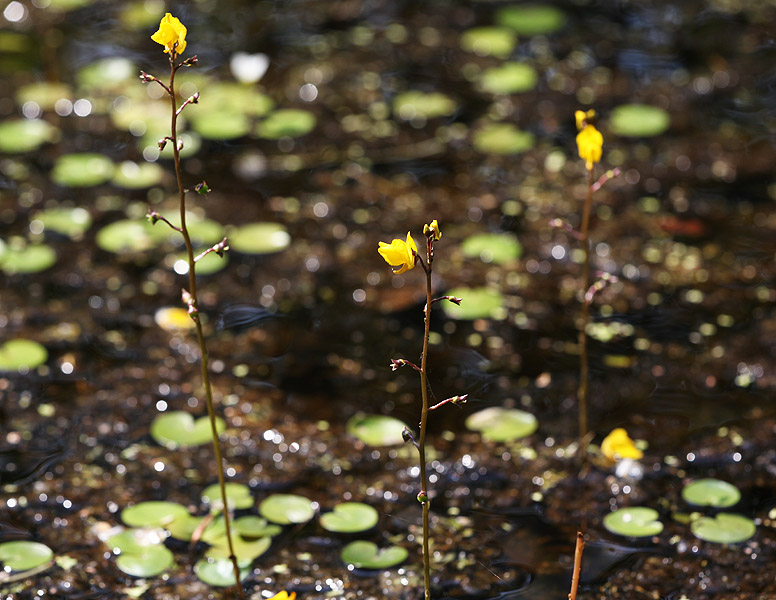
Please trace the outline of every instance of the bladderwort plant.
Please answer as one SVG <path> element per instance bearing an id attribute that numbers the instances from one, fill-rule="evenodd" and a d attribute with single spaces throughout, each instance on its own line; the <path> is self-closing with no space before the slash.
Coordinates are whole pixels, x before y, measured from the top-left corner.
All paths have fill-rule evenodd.
<path id="1" fill-rule="evenodd" d="M 434 242 L 440 240 L 442 234 L 436 219 L 424 226 L 424 235 L 426 242 L 426 257 L 425 262 L 419 254 L 414 240 L 409 231 L 406 240 L 394 239 L 390 244 L 379 242 L 378 252 L 393 269 L 394 274 L 401 274 L 412 269 L 419 264 L 426 274 L 426 303 L 424 307 L 424 337 L 420 365 L 404 359 L 391 359 L 391 367 L 393 371 L 401 367 L 409 366 L 420 374 L 422 404 L 418 439 L 414 437 L 408 428 L 404 428 L 403 435 L 404 439 L 413 443 L 419 454 L 419 462 L 421 486 L 417 498 L 422 506 L 422 550 L 424 574 L 424 600 L 431 600 L 430 546 L 429 512 L 431 503 L 427 473 L 426 454 L 427 424 L 430 412 L 448 404 L 461 404 L 466 401 L 467 395 L 453 396 L 431 406 L 429 400 L 428 367 L 428 353 L 430 330 L 431 308 L 434 303 L 445 300 L 460 305 L 462 299 L 452 296 L 432 297 L 432 272 L 434 257 Z"/>
<path id="2" fill-rule="evenodd" d="M 201 375 L 211 429 L 213 447 L 216 461 L 228 549 L 235 576 L 235 583 L 239 599 L 245 599 L 240 577 L 239 569 L 233 545 L 231 523 L 226 492 L 224 468 L 210 380 L 208 355 L 199 308 L 196 277 L 196 263 L 209 253 L 214 252 L 222 256 L 228 248 L 226 238 L 196 256 L 186 222 L 186 189 L 183 184 L 180 155 L 183 145 L 177 134 L 177 120 L 182 111 L 189 106 L 198 102 L 199 92 L 182 102 L 179 107 L 175 89 L 175 76 L 178 70 L 197 65 L 197 55 L 178 62 L 187 45 L 186 37 L 187 29 L 176 17 L 167 12 L 160 22 L 158 30 L 150 38 L 164 47 L 163 51 L 169 56 L 170 74 L 168 84 L 142 70 L 140 77 L 144 83 L 158 83 L 170 97 L 171 113 L 170 135 L 158 141 L 160 152 L 171 142 L 178 190 L 180 226 L 176 226 L 155 210 L 150 210 L 147 217 L 153 225 L 160 220 L 182 235 L 187 253 L 189 285 L 182 290 L 182 299 L 194 324 L 201 357 Z M 198 194 L 206 194 L 210 191 L 204 180 L 193 188 Z"/>

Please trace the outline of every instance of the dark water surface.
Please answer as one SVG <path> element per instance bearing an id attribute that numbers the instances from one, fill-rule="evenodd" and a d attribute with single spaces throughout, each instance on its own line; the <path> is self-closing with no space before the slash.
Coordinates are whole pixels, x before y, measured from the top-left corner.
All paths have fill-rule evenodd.
<path id="1" fill-rule="evenodd" d="M 368 502 L 382 513 L 371 541 L 407 546 L 411 556 L 403 567 L 375 574 L 348 570 L 337 557 L 347 541 L 314 525 L 287 530 L 257 562 L 246 584 L 250 592 L 296 590 L 302 598 L 421 598 L 416 456 L 410 448 L 370 448 L 346 434 L 345 422 L 358 412 L 393 415 L 414 427 L 420 413 L 417 380 L 409 370 L 390 373 L 390 357 L 417 358 L 422 341 L 423 276 L 419 269 L 394 277 L 376 251 L 378 241 L 420 233 L 424 224 L 438 218 L 444 232 L 435 261 L 435 290 L 488 286 L 505 295 L 498 317 L 459 321 L 434 308 L 430 382 L 436 398 L 469 392 L 470 404 L 433 414 L 435 598 L 558 598 L 567 595 L 575 530 L 584 529 L 590 542 L 580 598 L 773 598 L 774 581 L 774 419 L 776 72 L 773 2 L 556 2 L 568 17 L 562 30 L 545 36 L 520 36 L 510 58 L 537 69 L 535 90 L 496 97 L 471 82 L 471 74 L 504 61 L 460 49 L 462 32 L 492 23 L 500 2 L 299 1 L 283 2 L 191 2 L 166 5 L 188 28 L 188 52 L 199 56 L 203 98 L 216 81 L 234 81 L 228 64 L 235 52 L 266 53 L 270 68 L 255 86 L 281 107 L 311 110 L 318 122 L 307 136 L 271 140 L 252 132 L 226 140 L 207 140 L 183 163 L 187 186 L 206 179 L 214 193 L 189 199 L 193 208 L 226 226 L 265 220 L 285 225 L 292 243 L 282 252 L 263 255 L 232 253 L 224 270 L 201 278 L 215 392 L 228 428 L 224 443 L 230 480 L 250 485 L 257 501 L 276 491 L 306 495 L 326 510 L 345 499 Z M 0 120 L 41 116 L 61 133 L 35 151 L 0 153 L 0 240 L 46 241 L 57 251 L 56 265 L 38 274 L 0 274 L 0 342 L 24 337 L 44 343 L 50 355 L 43 368 L 0 376 L 0 540 L 33 539 L 78 562 L 0 585 L 7 598 L 119 598 L 143 583 L 120 572 L 98 531 L 120 524 L 120 509 L 145 500 L 173 500 L 201 513 L 200 493 L 217 479 L 209 446 L 173 452 L 153 442 L 148 430 L 155 416 L 170 409 L 204 414 L 195 342 L 188 334 L 163 332 L 152 319 L 159 306 L 177 306 L 186 277 L 174 273 L 174 244 L 126 255 L 106 252 L 94 242 L 100 228 L 124 218 L 142 219 L 148 207 L 174 212 L 172 162 L 162 159 L 164 180 L 142 189 L 56 185 L 50 175 L 58 158 L 72 152 L 100 152 L 115 161 L 151 159 L 140 130 L 127 131 L 110 118 L 144 93 L 136 71 L 165 72 L 165 57 L 149 38 L 165 7 L 147 4 L 155 14 L 146 27 L 122 20 L 120 3 L 100 2 L 65 13 L 12 1 L 0 18 Z M 582 467 L 576 432 L 578 247 L 574 238 L 548 226 L 558 216 L 577 225 L 585 192 L 584 165 L 576 158 L 574 110 L 596 108 L 605 140 L 603 168 L 619 167 L 623 173 L 597 193 L 593 224 L 594 268 L 620 277 L 592 305 L 600 334 L 591 341 L 591 424 L 594 445 L 618 425 L 647 444 L 641 478 L 622 477 L 597 453 Z M 757 520 L 757 534 L 748 542 L 727 546 L 699 541 L 674 514 L 691 512 L 679 495 L 684 482 L 706 476 L 736 483 L 744 496 L 735 511 Z M 490 443 L 464 427 L 465 417 L 482 407 L 520 407 L 539 418 L 538 432 L 514 443 Z M 191 572 L 201 550 L 180 546 L 171 572 L 148 580 L 144 598 L 221 597 Z M 667 132 L 652 138 L 617 137 L 608 126 L 612 109 L 630 102 L 662 107 L 672 118 Z M 636 504 L 658 508 L 666 530 L 648 541 L 621 539 L 603 529 L 602 518 L 613 509 Z M 490 121 L 512 123 L 536 137 L 534 148 L 505 156 L 473 149 L 473 134 Z M 462 241 L 482 232 L 513 233 L 523 246 L 522 258 L 502 264 L 463 255 Z M 456 104 L 447 116 L 403 120 L 390 109 L 396 96 L 406 90 L 446 93 Z M 37 230 L 36 211 L 61 205 L 84 207 L 94 221 L 80 240 Z M 109 85 L 88 86 L 76 73 L 98 59 L 129 58 L 131 75 Z M 23 103 L 16 91 L 39 81 L 62 82 L 70 89 L 59 111 Z M 259 307 L 277 315 L 246 327 L 218 329 L 216 323 L 232 305 Z"/>

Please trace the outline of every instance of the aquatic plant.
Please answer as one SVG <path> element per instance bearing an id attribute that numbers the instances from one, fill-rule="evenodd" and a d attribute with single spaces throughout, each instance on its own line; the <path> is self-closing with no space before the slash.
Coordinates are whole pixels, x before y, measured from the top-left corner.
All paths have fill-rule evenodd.
<path id="1" fill-rule="evenodd" d="M 400 274 L 410 270 L 419 264 L 426 274 L 426 303 L 424 307 L 424 335 L 420 366 L 405 359 L 391 359 L 391 367 L 394 371 L 407 365 L 420 374 L 422 403 L 418 437 L 417 441 L 409 430 L 405 427 L 403 434 L 406 441 L 412 441 L 419 454 L 421 489 L 416 497 L 422 506 L 422 548 L 424 571 L 424 594 L 426 600 L 431 598 L 429 521 L 430 499 L 426 460 L 427 425 L 430 412 L 448 404 L 460 404 L 466 401 L 467 395 L 454 396 L 446 399 L 432 406 L 429 402 L 428 361 L 431 309 L 433 303 L 445 300 L 460 305 L 461 299 L 451 295 L 432 298 L 432 272 L 434 257 L 434 242 L 440 240 L 442 234 L 436 219 L 424 226 L 424 234 L 426 242 L 426 257 L 425 262 L 419 254 L 414 240 L 408 231 L 406 241 L 396 238 L 390 243 L 379 242 L 378 252 L 392 268 L 395 274 Z"/>
<path id="2" fill-rule="evenodd" d="M 616 428 L 605 437 L 601 444 L 601 451 L 604 456 L 612 461 L 617 461 L 623 459 L 633 459 L 638 460 L 643 457 L 643 453 L 637 447 L 624 428 Z"/>
<path id="3" fill-rule="evenodd" d="M 222 255 L 227 248 L 226 237 L 195 257 L 191 234 L 187 226 L 186 197 L 187 190 L 184 186 L 180 158 L 180 154 L 183 144 L 177 133 L 177 120 L 182 111 L 199 100 L 199 91 L 178 106 L 175 87 L 175 75 L 179 69 L 193 66 L 198 63 L 195 55 L 180 62 L 176 62 L 187 45 L 186 37 L 187 29 L 178 19 L 167 12 L 160 22 L 159 28 L 150 38 L 164 47 L 164 52 L 169 55 L 170 75 L 168 84 L 141 70 L 141 80 L 145 83 L 158 83 L 170 97 L 171 109 L 170 135 L 162 138 L 158 143 L 160 151 L 171 142 L 178 189 L 180 222 L 177 226 L 154 210 L 149 211 L 148 220 L 153 224 L 161 220 L 183 237 L 187 255 L 189 283 L 188 289 L 182 289 L 182 299 L 195 326 L 197 339 L 201 354 L 201 373 L 207 408 L 211 435 L 217 467 L 222 506 L 228 507 L 224 469 L 219 437 L 219 425 L 216 417 L 209 375 L 208 353 L 199 312 L 196 276 L 196 263 L 212 252 Z M 227 553 L 232 564 L 236 586 L 240 598 L 245 598 L 241 583 L 241 572 L 235 552 L 232 536 L 229 509 L 225 508 L 223 512 Z M 197 193 L 206 194 L 210 191 L 204 180 L 193 188 Z"/>

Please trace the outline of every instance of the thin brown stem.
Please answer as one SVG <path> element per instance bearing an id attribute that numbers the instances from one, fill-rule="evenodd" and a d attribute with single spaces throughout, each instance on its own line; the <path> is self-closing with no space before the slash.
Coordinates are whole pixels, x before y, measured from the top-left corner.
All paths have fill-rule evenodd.
<path id="1" fill-rule="evenodd" d="M 199 312 L 196 282 L 196 264 L 193 246 L 187 227 L 185 196 L 180 159 L 180 149 L 177 139 L 177 119 L 179 114 L 175 93 L 174 80 L 177 67 L 174 62 L 175 57 L 172 53 L 170 58 L 171 72 L 168 91 L 171 101 L 172 112 L 171 121 L 171 137 L 173 141 L 173 155 L 179 195 L 180 229 L 186 247 L 189 269 L 189 291 L 199 347 L 201 354 L 201 373 L 210 424 L 222 502 L 226 535 L 229 553 L 233 567 L 238 597 L 242 600 L 246 600 L 240 579 L 239 567 L 233 547 L 229 511 L 226 492 L 223 462 L 209 374 L 209 359 Z"/>
<path id="2" fill-rule="evenodd" d="M 583 297 L 580 327 L 578 335 L 578 341 L 580 356 L 580 378 L 577 397 L 578 401 L 579 434 L 580 438 L 584 437 L 588 430 L 587 408 L 588 392 L 588 366 L 587 335 L 586 331 L 590 316 L 590 304 Z M 587 291 L 591 286 L 590 274 L 589 222 L 592 206 L 593 184 L 593 170 L 588 168 L 588 183 L 580 234 L 580 239 L 583 253 L 582 276 L 582 290 Z"/>
<path id="3" fill-rule="evenodd" d="M 429 410 L 427 372 L 428 364 L 427 360 L 430 331 L 430 322 L 432 298 L 431 277 L 431 267 L 433 258 L 430 240 L 429 243 L 428 268 L 424 269 L 426 273 L 426 290 L 427 300 L 424 310 L 424 338 L 420 373 L 422 398 L 422 407 L 418 445 L 420 468 L 422 507 L 424 587 L 424 594 L 425 600 L 430 600 L 431 594 L 429 527 L 429 520 L 430 500 L 428 490 L 428 481 L 426 464 L 425 447 L 426 433 Z"/>
<path id="4" fill-rule="evenodd" d="M 581 563 L 583 552 L 585 545 L 583 534 L 578 531 L 577 533 L 574 557 L 574 562 L 571 587 L 568 597 L 569 600 L 576 600 L 581 570 Z"/>

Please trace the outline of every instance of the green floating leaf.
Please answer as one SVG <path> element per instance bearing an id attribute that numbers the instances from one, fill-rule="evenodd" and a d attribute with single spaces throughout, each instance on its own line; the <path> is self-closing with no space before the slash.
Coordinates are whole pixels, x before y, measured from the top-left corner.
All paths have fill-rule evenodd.
<path id="1" fill-rule="evenodd" d="M 130 161 L 124 161 L 118 165 L 112 181 L 114 185 L 127 189 L 142 189 L 150 187 L 157 184 L 162 180 L 164 173 L 162 167 L 155 163 L 137 163 Z"/>
<path id="2" fill-rule="evenodd" d="M 185 411 L 170 411 L 158 415 L 152 423 L 150 432 L 152 437 L 158 443 L 170 449 L 175 449 L 181 447 L 190 447 L 212 442 L 212 434 L 210 421 L 208 415 L 195 420 L 191 414 Z M 226 425 L 223 419 L 216 417 L 216 428 L 219 434 L 225 430 Z"/>
<path id="3" fill-rule="evenodd" d="M 266 254 L 280 251 L 288 247 L 291 241 L 291 237 L 285 227 L 278 223 L 263 222 L 246 224 L 229 232 L 228 236 L 230 248 L 244 254 Z"/>
<path id="4" fill-rule="evenodd" d="M 45 143 L 56 141 L 60 133 L 58 128 L 41 119 L 16 119 L 0 122 L 0 152 L 9 153 L 26 153 L 37 149 Z"/>
<path id="5" fill-rule="evenodd" d="M 507 62 L 500 66 L 487 69 L 482 74 L 480 81 L 480 85 L 484 90 L 494 94 L 509 94 L 525 92 L 529 91 L 535 88 L 538 81 L 538 76 L 536 70 L 531 66 L 525 63 Z"/>
<path id="6" fill-rule="evenodd" d="M 94 0 L 49 0 L 49 2 L 46 6 L 47 9 L 54 11 L 59 11 L 64 12 L 73 10 L 87 6 L 93 3 Z"/>
<path id="7" fill-rule="evenodd" d="M 402 434 L 405 427 L 403 422 L 395 418 L 383 415 L 371 415 L 360 413 L 355 415 L 348 420 L 346 428 L 348 433 L 365 443 L 372 446 L 391 446 L 405 443 Z"/>
<path id="8" fill-rule="evenodd" d="M 28 102 L 36 103 L 42 110 L 53 110 L 57 102 L 61 100 L 71 100 L 73 97 L 73 93 L 67 85 L 60 83 L 38 82 L 23 86 L 16 91 L 16 100 L 19 105 L 23 105 Z"/>
<path id="9" fill-rule="evenodd" d="M 511 262 L 519 258 L 522 254 L 522 246 L 512 234 L 502 233 L 495 233 L 491 234 L 476 234 L 465 239 L 462 244 L 462 250 L 465 257 L 472 258 L 478 258 L 487 263 L 503 264 Z"/>
<path id="10" fill-rule="evenodd" d="M 442 303 L 443 309 L 449 317 L 461 320 L 472 320 L 482 318 L 504 319 L 506 315 L 506 310 L 504 306 L 504 298 L 498 290 L 483 287 L 479 288 L 455 288 L 447 291 L 447 295 L 463 298 L 460 306 L 446 301 Z"/>
<path id="11" fill-rule="evenodd" d="M 652 508 L 644 507 L 628 507 L 611 512 L 604 517 L 603 522 L 605 528 L 611 532 L 620 535 L 632 537 L 640 537 L 653 536 L 659 534 L 663 529 L 663 524 L 658 519 L 658 512 Z"/>
<path id="12" fill-rule="evenodd" d="M 272 537 L 278 535 L 282 532 L 282 528 L 277 525 L 270 525 L 267 520 L 254 515 L 247 515 L 234 520 L 235 529 L 242 537 L 252 539 L 264 537 Z"/>
<path id="13" fill-rule="evenodd" d="M 34 218 L 42 222 L 45 230 L 53 231 L 74 239 L 80 238 L 87 229 L 91 226 L 92 218 L 88 210 L 81 207 L 58 207 L 49 209 L 36 213 Z"/>
<path id="14" fill-rule="evenodd" d="M 140 71 L 133 62 L 126 58 L 116 56 L 98 60 L 80 69 L 76 75 L 79 86 L 88 92 L 119 90 L 122 86 L 130 81 L 134 84 Z"/>
<path id="15" fill-rule="evenodd" d="M 493 27 L 486 26 L 470 29 L 462 34 L 460 41 L 461 48 L 466 51 L 475 53 L 481 56 L 487 56 L 491 55 L 501 58 L 505 58 L 511 54 L 517 42 L 517 38 L 515 34 L 512 30 L 502 27 Z"/>
<path id="16" fill-rule="evenodd" d="M 142 553 L 147 547 L 163 543 L 163 541 L 166 535 L 164 529 L 142 527 L 144 528 L 132 528 L 126 529 L 110 537 L 106 543 L 115 553 Z"/>
<path id="17" fill-rule="evenodd" d="M 416 90 L 412 90 L 400 94 L 395 97 L 393 104 L 393 112 L 402 120 L 409 121 L 418 118 L 431 119 L 451 115 L 456 109 L 456 104 L 454 100 L 444 94 L 437 92 L 432 92 L 428 93 Z"/>
<path id="18" fill-rule="evenodd" d="M 168 232 L 164 224 L 153 225 L 144 219 L 124 219 L 109 224 L 100 229 L 97 233 L 95 240 L 98 247 L 105 251 L 120 254 L 130 254 L 145 251 L 157 246 L 162 240 L 166 239 Z"/>
<path id="19" fill-rule="evenodd" d="M 26 369 L 33 369 L 45 363 L 49 357 L 46 348 L 42 345 L 32 340 L 24 339 L 13 339 L 0 346 L 0 372 L 8 372 Z"/>
<path id="20" fill-rule="evenodd" d="M 179 518 L 188 517 L 189 513 L 185 506 L 177 503 L 165 501 L 149 501 L 138 503 L 130 507 L 123 509 L 121 516 L 123 522 L 130 527 L 165 527 L 170 523 Z"/>
<path id="21" fill-rule="evenodd" d="M 228 558 L 208 558 L 199 560 L 195 565 L 194 570 L 200 580 L 209 585 L 220 587 L 227 587 L 235 585 L 235 576 L 232 561 Z M 241 564 L 238 560 L 238 566 L 240 569 L 240 577 L 241 581 L 247 578 L 251 572 L 250 566 L 250 562 Z"/>
<path id="22" fill-rule="evenodd" d="M 250 508 L 253 504 L 254 500 L 249 487 L 243 484 L 228 482 L 224 485 L 230 510 L 237 510 Z M 209 505 L 212 511 L 219 511 L 223 510 L 223 504 L 221 498 L 220 484 L 216 483 L 206 488 L 203 492 L 201 497 L 203 502 Z"/>
<path id="23" fill-rule="evenodd" d="M 263 554 L 270 548 L 272 541 L 270 537 L 263 537 L 248 542 L 239 536 L 233 536 L 232 545 L 235 555 L 239 561 L 252 561 Z M 225 534 L 223 537 L 218 539 L 206 552 L 206 556 L 210 558 L 220 559 L 229 558 L 230 552 Z"/>
<path id="24" fill-rule="evenodd" d="M 750 538 L 755 534 L 756 526 L 752 520 L 741 515 L 728 513 L 721 513 L 713 517 L 701 517 L 691 522 L 691 532 L 700 539 L 710 542 L 728 544 L 741 542 Z"/>
<path id="25" fill-rule="evenodd" d="M 510 123 L 493 123 L 481 127 L 474 132 L 472 141 L 475 149 L 480 152 L 486 154 L 507 155 L 521 153 L 533 148 L 535 144 L 535 137 L 531 133 L 520 130 L 514 125 Z"/>
<path id="26" fill-rule="evenodd" d="M 192 128 L 205 139 L 220 140 L 229 140 L 239 138 L 248 135 L 251 130 L 251 123 L 247 116 L 241 113 L 221 111 L 222 112 L 210 112 L 199 115 L 192 121 Z"/>
<path id="27" fill-rule="evenodd" d="M 342 561 L 348 564 L 353 564 L 356 568 L 375 569 L 381 569 L 393 567 L 401 563 L 406 560 L 408 556 L 408 552 L 405 548 L 398 546 L 391 546 L 383 549 L 379 549 L 376 544 L 366 541 L 354 541 L 345 546 L 340 555 Z"/>
<path id="28" fill-rule="evenodd" d="M 314 115 L 308 111 L 297 109 L 280 109 L 271 113 L 262 121 L 257 125 L 257 134 L 261 137 L 268 139 L 279 139 L 285 137 L 289 137 L 294 138 L 303 136 L 313 130 L 316 124 L 316 119 Z"/>
<path id="29" fill-rule="evenodd" d="M 548 34 L 560 30 L 565 23 L 566 17 L 565 13 L 557 7 L 544 4 L 521 4 L 504 7 L 497 12 L 495 18 L 497 24 L 512 29 L 518 34 L 527 36 Z"/>
<path id="30" fill-rule="evenodd" d="M 610 121 L 610 127 L 613 133 L 620 136 L 637 137 L 650 137 L 659 135 L 666 131 L 670 125 L 670 116 L 666 111 L 658 107 L 641 104 L 628 104 L 619 106 L 612 111 Z"/>
<path id="31" fill-rule="evenodd" d="M 211 275 L 222 271 L 229 263 L 228 251 L 222 255 L 224 256 L 220 256 L 215 252 L 211 252 L 196 262 L 196 271 L 197 275 Z M 188 257 L 186 253 L 181 253 L 176 256 L 177 260 L 188 262 Z M 201 250 L 201 247 L 199 250 L 195 249 L 195 254 Z"/>
<path id="32" fill-rule="evenodd" d="M 65 154 L 57 160 L 53 168 L 51 176 L 52 180 L 59 185 L 67 187 L 92 187 L 106 182 L 112 178 L 115 170 L 114 164 L 108 157 L 95 153 Z"/>
<path id="33" fill-rule="evenodd" d="M 199 118 L 200 113 L 220 113 L 227 112 L 252 116 L 263 116 L 269 113 L 274 107 L 274 102 L 271 97 L 261 92 L 255 86 L 232 82 L 214 82 L 206 84 L 202 82 L 201 95 L 197 106 L 187 110 L 189 117 L 193 119 Z"/>
<path id="34" fill-rule="evenodd" d="M 178 516 L 171 522 L 164 526 L 172 537 L 179 540 L 190 541 L 194 533 L 201 524 L 205 517 L 199 517 L 188 514 Z"/>
<path id="35" fill-rule="evenodd" d="M 4 247 L 0 256 L 0 268 L 8 275 L 19 274 L 37 273 L 46 270 L 55 264 L 56 260 L 56 251 L 51 247 L 44 244 L 39 244 L 19 245 L 15 244 Z"/>
<path id="36" fill-rule="evenodd" d="M 343 533 L 354 533 L 368 530 L 372 528 L 377 524 L 379 517 L 378 512 L 372 507 L 366 504 L 355 502 L 345 502 L 334 506 L 332 512 L 325 513 L 321 515 L 320 520 L 321 526 L 328 531 Z"/>
<path id="37" fill-rule="evenodd" d="M 283 494 L 273 494 L 262 501 L 259 507 L 259 513 L 271 522 L 283 525 L 295 523 L 304 523 L 312 519 L 315 514 L 315 506 L 309 499 L 299 495 Z"/>
<path id="38" fill-rule="evenodd" d="M 739 501 L 741 496 L 739 490 L 733 485 L 724 481 L 712 478 L 705 478 L 688 483 L 682 490 L 682 498 L 689 503 L 698 506 L 710 506 L 722 508 L 733 506 Z"/>
<path id="39" fill-rule="evenodd" d="M 53 551 L 47 546 L 41 543 L 31 541 L 19 540 L 0 543 L 0 563 L 3 563 L 5 567 L 13 571 L 26 571 L 40 566 L 53 559 Z"/>
<path id="40" fill-rule="evenodd" d="M 491 407 L 471 414 L 466 420 L 466 427 L 475 431 L 480 431 L 485 439 L 495 442 L 510 442 L 530 435 L 538 428 L 538 422 L 535 416 L 530 413 L 517 409 L 508 409 L 500 407 Z"/>
<path id="41" fill-rule="evenodd" d="M 174 566 L 174 557 L 171 551 L 161 544 L 143 547 L 139 552 L 120 553 L 116 562 L 119 569 L 123 572 L 131 576 L 138 577 L 151 577 L 160 574 Z"/>

